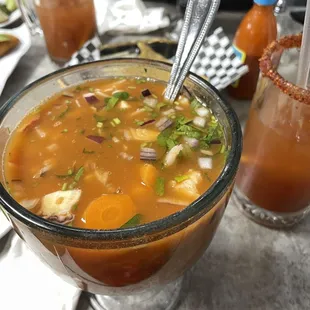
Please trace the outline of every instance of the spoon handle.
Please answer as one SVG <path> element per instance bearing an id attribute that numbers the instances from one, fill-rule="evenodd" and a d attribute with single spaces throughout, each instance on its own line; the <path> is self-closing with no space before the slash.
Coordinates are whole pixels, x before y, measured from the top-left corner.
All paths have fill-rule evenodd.
<path id="1" fill-rule="evenodd" d="M 176 98 L 191 67 L 198 53 L 207 33 L 209 30 L 213 22 L 221 0 L 189 0 L 184 17 L 184 22 L 181 33 L 172 70 L 165 94 L 165 99 L 169 101 L 174 101 Z"/>

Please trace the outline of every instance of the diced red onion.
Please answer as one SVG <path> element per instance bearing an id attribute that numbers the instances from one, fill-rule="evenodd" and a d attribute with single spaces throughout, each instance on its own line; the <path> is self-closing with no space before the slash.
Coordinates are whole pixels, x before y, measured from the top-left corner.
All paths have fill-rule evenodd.
<path id="1" fill-rule="evenodd" d="M 202 128 L 205 127 L 206 123 L 206 119 L 205 119 L 201 117 L 198 116 L 194 118 L 193 123 L 195 125 Z"/>
<path id="2" fill-rule="evenodd" d="M 158 102 L 158 100 L 157 99 L 150 96 L 145 98 L 144 97 L 143 103 L 151 108 L 155 108 Z"/>
<path id="3" fill-rule="evenodd" d="M 196 113 L 201 117 L 205 117 L 209 115 L 210 113 L 210 112 L 207 108 L 203 107 L 199 107 L 201 108 L 196 109 Z"/>
<path id="4" fill-rule="evenodd" d="M 95 95 L 94 93 L 86 93 L 88 94 L 84 94 L 83 96 L 86 101 L 90 104 L 94 104 L 98 102 L 99 102 L 99 100 Z"/>
<path id="5" fill-rule="evenodd" d="M 198 159 L 198 163 L 200 168 L 203 169 L 212 169 L 213 165 L 213 161 L 212 158 L 208 157 L 202 157 Z"/>
<path id="6" fill-rule="evenodd" d="M 199 139 L 198 141 L 197 139 L 188 137 L 184 137 L 185 142 L 192 148 L 198 147 L 199 143 Z"/>
<path id="7" fill-rule="evenodd" d="M 156 121 L 153 119 L 151 120 L 145 121 L 144 123 L 140 125 L 140 127 L 150 124 Z"/>
<path id="8" fill-rule="evenodd" d="M 74 96 L 74 94 L 70 92 L 64 92 L 61 94 L 65 97 L 68 97 L 73 98 Z"/>
<path id="9" fill-rule="evenodd" d="M 141 148 L 140 155 L 140 159 L 143 160 L 150 160 L 155 161 L 157 159 L 157 155 L 156 150 L 151 148 L 148 148 L 144 147 L 146 148 Z"/>
<path id="10" fill-rule="evenodd" d="M 141 92 L 143 97 L 146 97 L 151 96 L 151 93 L 149 89 L 146 89 Z"/>
<path id="11" fill-rule="evenodd" d="M 90 140 L 99 144 L 101 144 L 105 139 L 104 137 L 100 136 L 92 135 L 88 135 L 86 138 Z"/>
<path id="12" fill-rule="evenodd" d="M 161 131 L 165 130 L 166 129 L 172 125 L 173 123 L 174 122 L 170 119 L 166 117 L 161 118 L 156 124 L 156 127 Z"/>

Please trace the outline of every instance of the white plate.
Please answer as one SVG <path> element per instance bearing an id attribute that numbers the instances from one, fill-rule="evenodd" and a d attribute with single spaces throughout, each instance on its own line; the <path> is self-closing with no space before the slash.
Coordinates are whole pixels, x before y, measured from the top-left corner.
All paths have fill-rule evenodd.
<path id="1" fill-rule="evenodd" d="M 1 23 L 0 24 L 0 28 L 4 28 L 4 27 L 8 26 L 16 21 L 20 18 L 21 18 L 21 13 L 19 9 L 16 9 L 15 11 L 10 14 L 8 21 Z M 0 0 L 0 4 L 4 4 L 5 2 L 5 0 Z"/>
<path id="2" fill-rule="evenodd" d="M 28 29 L 24 23 L 20 27 L 12 29 L 0 29 L 0 34 L 10 34 L 16 36 L 20 41 L 19 45 L 12 51 L 6 55 L 0 58 L 0 66 L 1 70 L 0 79 L 0 96 L 7 80 L 24 54 L 27 52 L 31 45 L 31 36 Z"/>
<path id="3" fill-rule="evenodd" d="M 11 228 L 11 226 L 9 222 L 3 213 L 1 209 L 0 212 L 0 240 Z"/>

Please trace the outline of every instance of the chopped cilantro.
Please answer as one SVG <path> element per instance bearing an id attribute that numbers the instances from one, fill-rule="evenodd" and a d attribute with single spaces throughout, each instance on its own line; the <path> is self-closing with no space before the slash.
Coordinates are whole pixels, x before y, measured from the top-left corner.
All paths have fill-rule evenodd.
<path id="1" fill-rule="evenodd" d="M 165 181 L 163 177 L 157 177 L 155 185 L 155 191 L 158 196 L 163 196 L 165 192 Z"/>
<path id="2" fill-rule="evenodd" d="M 60 132 L 62 133 L 68 133 L 68 129 L 65 129 Z"/>
<path id="3" fill-rule="evenodd" d="M 136 120 L 133 122 L 138 126 L 140 126 L 144 124 L 144 121 Z"/>
<path id="4" fill-rule="evenodd" d="M 120 99 L 121 100 L 125 100 L 129 98 L 129 96 L 128 92 L 117 92 L 113 94 L 112 97 L 108 98 L 105 100 L 107 104 L 107 110 L 109 110 L 113 109 Z"/>
<path id="5" fill-rule="evenodd" d="M 194 111 L 201 106 L 201 104 L 197 99 L 193 99 L 191 102 L 190 107 L 191 105 L 191 110 Z"/>
<path id="6" fill-rule="evenodd" d="M 65 110 L 57 116 L 59 117 L 57 118 L 63 118 L 68 112 L 70 108 L 69 107 L 68 105 Z"/>
<path id="7" fill-rule="evenodd" d="M 148 81 L 145 79 L 136 79 L 136 83 L 139 84 L 145 83 Z"/>
<path id="8" fill-rule="evenodd" d="M 126 228 L 133 227 L 140 224 L 142 216 L 141 214 L 137 214 L 134 216 L 128 221 L 119 228 Z"/>
<path id="9" fill-rule="evenodd" d="M 74 179 L 77 183 L 83 175 L 84 173 L 84 168 L 82 165 L 77 172 L 74 178 Z"/>
<path id="10" fill-rule="evenodd" d="M 85 147 L 83 150 L 84 155 L 85 154 L 94 154 L 95 152 L 96 151 L 87 150 Z"/>
<path id="11" fill-rule="evenodd" d="M 102 122 L 106 121 L 106 118 L 104 116 L 96 114 L 93 115 L 93 116 L 97 122 Z"/>
<path id="12" fill-rule="evenodd" d="M 68 183 L 64 183 L 62 186 L 62 191 L 66 191 L 68 186 Z"/>
<path id="13" fill-rule="evenodd" d="M 175 181 L 179 183 L 184 181 L 190 178 L 188 177 L 190 176 L 184 175 L 179 175 L 181 176 L 177 176 L 173 179 L 175 179 Z"/>

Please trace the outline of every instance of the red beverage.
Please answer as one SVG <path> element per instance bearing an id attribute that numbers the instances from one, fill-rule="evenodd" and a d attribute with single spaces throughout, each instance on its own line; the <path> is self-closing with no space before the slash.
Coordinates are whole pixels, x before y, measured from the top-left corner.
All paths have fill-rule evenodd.
<path id="1" fill-rule="evenodd" d="M 36 9 L 44 35 L 48 51 L 53 61 L 62 64 L 69 60 L 73 53 L 81 48 L 85 42 L 94 36 L 96 31 L 96 23 L 95 10 L 93 0 L 42 0 L 36 5 Z"/>
<path id="2" fill-rule="evenodd" d="M 301 36 L 286 37 L 277 42 L 272 43 L 264 53 L 260 63 L 262 77 L 259 82 L 252 104 L 249 119 L 246 126 L 244 137 L 244 146 L 239 171 L 237 175 L 235 197 L 240 203 L 243 210 L 253 219 L 265 225 L 276 227 L 284 227 L 294 225 L 310 211 L 310 198 L 310 92 L 293 85 L 283 78 L 276 70 L 280 62 L 283 50 L 300 46 Z"/>

